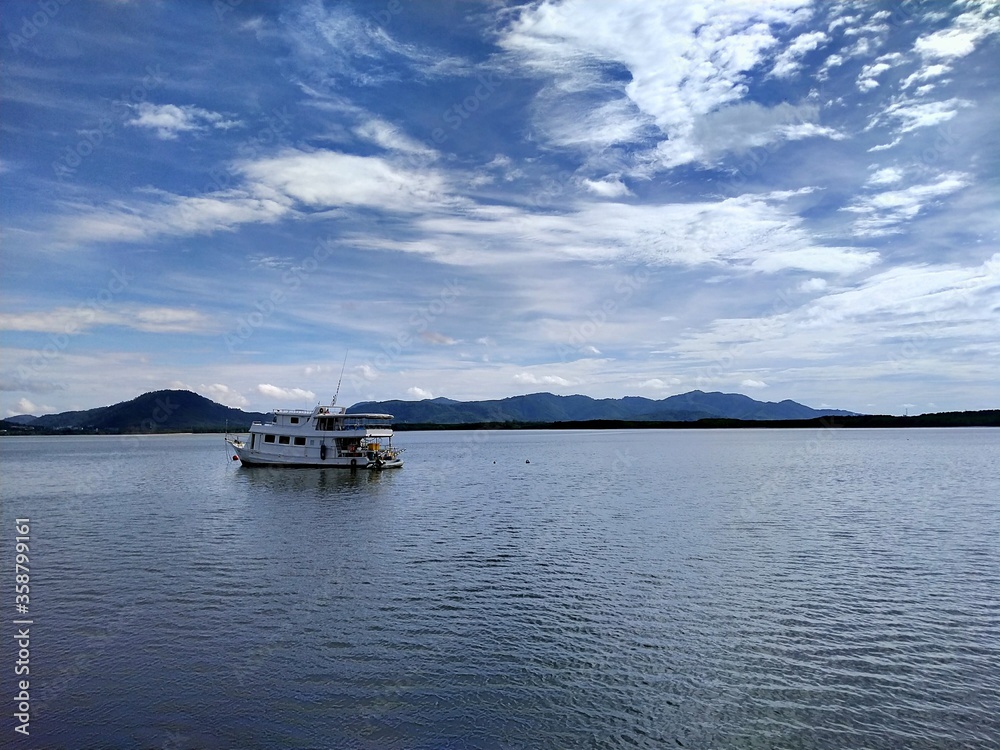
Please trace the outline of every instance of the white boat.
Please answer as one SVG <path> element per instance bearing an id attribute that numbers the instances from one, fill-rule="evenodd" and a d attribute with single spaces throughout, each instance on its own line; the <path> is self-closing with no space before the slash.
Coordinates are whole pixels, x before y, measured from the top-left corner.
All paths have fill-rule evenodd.
<path id="1" fill-rule="evenodd" d="M 401 467 L 403 463 L 399 456 L 402 450 L 392 447 L 392 414 L 348 414 L 345 407 L 335 406 L 335 397 L 330 406 L 317 406 L 312 411 L 275 409 L 271 423 L 253 422 L 247 438 L 226 436 L 226 441 L 234 453 L 233 460 L 238 460 L 245 466 L 265 466 L 364 469 L 380 470 Z"/>

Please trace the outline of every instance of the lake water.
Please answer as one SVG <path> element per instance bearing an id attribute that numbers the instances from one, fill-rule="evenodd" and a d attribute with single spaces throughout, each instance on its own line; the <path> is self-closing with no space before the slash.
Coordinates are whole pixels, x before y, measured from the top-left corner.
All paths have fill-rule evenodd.
<path id="1" fill-rule="evenodd" d="M 2 747 L 73 748 L 1000 748 L 1000 429 L 908 430 L 554 431 L 396 433 L 407 465 L 390 472 L 243 469 L 228 460 L 222 436 L 0 438 L 3 566 Z M 30 742 L 14 732 L 14 517 L 30 517 Z"/>

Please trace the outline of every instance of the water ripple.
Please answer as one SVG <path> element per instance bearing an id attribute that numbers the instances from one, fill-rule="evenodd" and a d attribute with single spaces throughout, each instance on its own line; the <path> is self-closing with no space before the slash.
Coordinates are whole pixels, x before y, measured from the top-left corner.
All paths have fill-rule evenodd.
<path id="1" fill-rule="evenodd" d="M 215 436 L 158 438 L 123 461 L 107 453 L 116 443 L 92 438 L 61 439 L 58 462 L 33 439 L 3 440 L 5 515 L 31 513 L 37 536 L 37 613 L 47 630 L 31 669 L 41 703 L 37 741 L 52 747 L 161 746 L 187 747 L 532 748 L 1000 748 L 1000 516 L 1000 440 L 989 430 L 843 432 L 805 452 L 802 431 L 725 432 L 492 433 L 472 444 L 462 471 L 439 471 L 440 454 L 462 444 L 465 434 L 408 433 L 407 467 L 388 473 L 246 471 L 220 463 Z M 622 472 L 618 455 L 651 457 Z M 99 471 L 105 492 L 79 479 Z"/>

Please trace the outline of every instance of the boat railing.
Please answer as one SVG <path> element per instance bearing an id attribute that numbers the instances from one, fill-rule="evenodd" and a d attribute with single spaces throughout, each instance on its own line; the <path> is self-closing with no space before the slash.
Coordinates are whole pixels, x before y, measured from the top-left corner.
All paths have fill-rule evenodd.
<path id="1" fill-rule="evenodd" d="M 365 422 L 345 423 L 337 429 L 345 431 L 367 430 L 371 429 L 388 430 L 392 430 L 392 426 L 389 422 L 371 421 L 363 421 Z"/>
<path id="2" fill-rule="evenodd" d="M 317 415 L 324 416 L 343 416 L 346 412 L 346 408 L 339 406 L 321 406 L 316 409 Z"/>

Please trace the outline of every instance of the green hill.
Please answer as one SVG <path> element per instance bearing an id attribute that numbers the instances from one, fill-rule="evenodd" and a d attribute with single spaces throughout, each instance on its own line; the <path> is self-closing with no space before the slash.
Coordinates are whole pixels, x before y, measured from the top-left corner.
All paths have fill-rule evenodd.
<path id="1" fill-rule="evenodd" d="M 636 397 L 616 399 L 595 399 L 580 395 L 568 396 L 540 393 L 495 400 L 462 402 L 444 398 L 415 401 L 360 402 L 347 410 L 352 413 L 365 412 L 390 413 L 399 428 L 461 428 L 465 426 L 579 428 L 669 427 L 713 428 L 756 427 L 907 427 L 1000 426 L 1000 410 L 952 412 L 904 417 L 884 415 L 860 415 L 840 410 L 817 410 L 792 401 L 763 402 L 738 394 L 692 392 L 659 400 Z M 9 434 L 139 434 L 145 433 L 246 431 L 253 421 L 269 421 L 268 414 L 227 407 L 190 391 L 161 389 L 111 406 L 34 417 L 27 415 L 0 421 L 0 431 Z"/>
<path id="2" fill-rule="evenodd" d="M 808 419 L 827 416 L 846 416 L 852 413 L 840 410 L 814 409 L 789 400 L 778 402 L 761 402 L 740 394 L 692 392 L 658 400 L 634 396 L 615 399 L 595 399 L 582 395 L 560 396 L 549 393 L 539 393 L 494 400 L 462 402 L 442 398 L 417 401 L 401 401 L 361 402 L 349 408 L 351 412 L 378 412 L 394 414 L 396 424 L 444 424 L 521 422 L 526 423 L 540 423 L 597 420 L 692 421 L 709 418 L 760 420 Z"/>
<path id="3" fill-rule="evenodd" d="M 21 432 L 75 432 L 120 434 L 170 432 L 198 432 L 223 431 L 228 426 L 232 430 L 246 430 L 254 420 L 267 420 L 267 415 L 224 406 L 192 392 L 183 390 L 162 390 L 144 394 L 134 399 L 109 406 L 82 411 L 73 411 L 41 416 L 22 426 Z"/>

